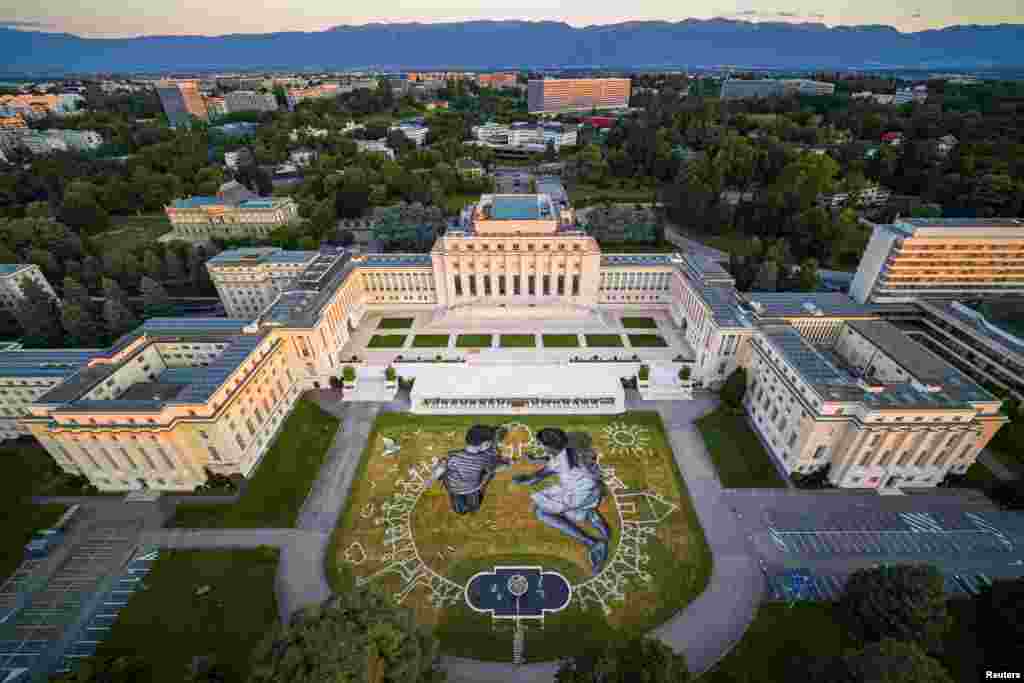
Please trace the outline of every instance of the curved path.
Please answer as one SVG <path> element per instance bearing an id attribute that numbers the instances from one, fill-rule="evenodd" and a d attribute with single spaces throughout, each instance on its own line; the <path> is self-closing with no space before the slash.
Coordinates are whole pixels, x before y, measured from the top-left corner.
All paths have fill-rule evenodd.
<path id="1" fill-rule="evenodd" d="M 727 502 L 694 421 L 715 406 L 714 399 L 705 398 L 686 402 L 630 402 L 630 409 L 655 409 L 660 414 L 715 561 L 707 590 L 685 609 L 653 632 L 675 650 L 685 653 L 690 671 L 703 673 L 725 655 L 746 630 L 761 599 L 764 583 L 756 560 Z M 301 511 L 297 525 L 299 532 L 284 538 L 276 588 L 281 617 L 286 620 L 299 608 L 324 601 L 331 594 L 325 575 L 325 560 L 330 536 L 343 507 L 377 413 L 407 409 L 401 400 L 389 404 L 320 402 L 323 407 L 343 420 L 319 477 Z M 558 663 L 545 663 L 520 666 L 445 656 L 443 663 L 451 683 L 552 682 Z"/>

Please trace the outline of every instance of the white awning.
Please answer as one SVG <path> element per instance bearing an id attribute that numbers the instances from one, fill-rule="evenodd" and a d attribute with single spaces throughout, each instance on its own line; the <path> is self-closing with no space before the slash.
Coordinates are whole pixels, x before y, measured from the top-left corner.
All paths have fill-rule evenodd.
<path id="1" fill-rule="evenodd" d="M 600 362 L 568 365 L 474 365 L 449 363 L 415 364 L 415 371 L 407 374 L 416 378 L 411 394 L 412 400 L 430 398 L 505 398 L 509 399 L 552 398 L 615 398 L 619 405 L 625 396 L 619 378 Z"/>

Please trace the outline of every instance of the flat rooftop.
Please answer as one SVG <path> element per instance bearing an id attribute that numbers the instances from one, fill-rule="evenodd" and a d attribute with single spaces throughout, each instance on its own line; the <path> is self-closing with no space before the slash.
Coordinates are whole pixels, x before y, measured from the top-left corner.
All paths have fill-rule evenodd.
<path id="1" fill-rule="evenodd" d="M 913 340 L 893 324 L 883 320 L 851 320 L 846 323 L 920 381 L 927 383 L 942 383 L 947 376 L 951 366 L 944 360 Z"/>
<path id="2" fill-rule="evenodd" d="M 416 380 L 412 390 L 414 396 L 424 398 L 529 398 L 622 397 L 623 391 L 620 381 L 614 376 L 593 365 L 579 364 L 564 366 L 538 365 L 505 365 L 471 366 L 452 364 L 418 367 Z"/>
<path id="3" fill-rule="evenodd" d="M 494 196 L 490 217 L 487 218 L 494 220 L 531 220 L 541 218 L 541 213 L 537 195 L 512 196 L 506 195 Z"/>
<path id="4" fill-rule="evenodd" d="M 877 317 L 878 313 L 875 306 L 860 304 L 845 293 L 835 292 L 768 292 L 752 291 L 739 294 L 747 308 L 756 316 L 760 318 L 827 317 Z"/>
<path id="5" fill-rule="evenodd" d="M 103 350 L 91 349 L 23 350 L 16 349 L 0 351 L 0 377 L 37 378 L 60 378 L 71 374 Z"/>

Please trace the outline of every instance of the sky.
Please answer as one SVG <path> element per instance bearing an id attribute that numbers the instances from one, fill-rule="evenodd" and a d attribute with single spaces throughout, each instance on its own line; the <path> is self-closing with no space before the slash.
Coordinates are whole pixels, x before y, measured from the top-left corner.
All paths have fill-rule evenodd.
<path id="1" fill-rule="evenodd" d="M 209 35 L 287 31 L 317 31 L 341 24 L 462 21 L 476 19 L 558 20 L 577 26 L 644 20 L 677 21 L 692 17 L 702 19 L 717 17 L 755 21 L 821 22 L 828 25 L 887 24 L 905 32 L 962 24 L 1024 23 L 1024 4 L 1019 0 L 910 0 L 912 5 L 896 9 L 888 0 L 801 0 L 773 5 L 756 4 L 740 0 L 692 0 L 683 4 L 677 0 L 634 0 L 628 3 L 586 0 L 518 0 L 513 5 L 487 0 L 377 0 L 367 3 L 332 0 L 217 0 L 101 0 L 92 4 L 75 0 L 38 0 L 30 3 L 0 0 L 0 26 L 42 31 L 65 32 L 90 37 L 119 37 L 143 35 Z"/>

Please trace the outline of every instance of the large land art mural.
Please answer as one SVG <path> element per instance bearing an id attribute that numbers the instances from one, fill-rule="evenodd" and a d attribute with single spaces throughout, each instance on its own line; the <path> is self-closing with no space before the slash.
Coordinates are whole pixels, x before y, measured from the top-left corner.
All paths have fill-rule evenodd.
<path id="1" fill-rule="evenodd" d="M 332 544 L 329 568 L 335 591 L 358 583 L 389 593 L 397 602 L 414 610 L 419 622 L 433 627 L 447 654 L 506 661 L 523 653 L 528 660 L 552 659 L 611 637 L 644 632 L 670 618 L 704 590 L 710 570 L 710 555 L 657 414 L 637 412 L 616 416 L 448 416 L 382 415 L 376 424 Z"/>

